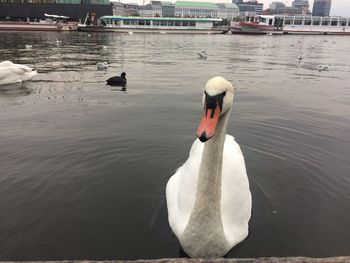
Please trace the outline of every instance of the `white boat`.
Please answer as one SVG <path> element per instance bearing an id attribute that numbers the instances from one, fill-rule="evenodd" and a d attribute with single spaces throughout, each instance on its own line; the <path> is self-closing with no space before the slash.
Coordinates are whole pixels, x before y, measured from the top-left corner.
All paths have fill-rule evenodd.
<path id="1" fill-rule="evenodd" d="M 223 21 L 222 19 L 214 18 L 191 18 L 169 17 L 153 17 L 109 16 L 104 16 L 100 18 L 101 22 L 101 26 L 92 26 L 90 25 L 78 26 L 78 30 L 83 31 L 114 32 L 127 33 L 131 32 L 136 33 L 157 33 L 161 34 L 176 33 L 193 33 L 211 34 L 215 33 L 219 34 L 223 33 L 222 28 L 215 28 L 214 23 Z"/>
<path id="2" fill-rule="evenodd" d="M 0 21 L 0 31 L 70 31 L 77 30 L 77 23 L 68 21 L 69 17 L 45 14 L 46 20 L 32 21 L 29 20 L 25 21 Z"/>
<path id="3" fill-rule="evenodd" d="M 252 34 L 267 34 L 275 30 L 274 28 L 273 21 L 273 17 L 265 16 L 259 16 L 255 17 L 246 17 L 246 21 L 238 22 L 231 22 L 230 29 L 231 33 Z"/>
<path id="4" fill-rule="evenodd" d="M 336 17 L 325 17 L 303 16 L 285 16 L 279 15 L 269 16 L 262 15 L 255 17 L 246 17 L 246 21 L 238 23 L 236 22 L 232 22 L 230 27 L 231 33 L 243 33 L 266 34 L 272 33 L 275 34 L 279 33 L 282 34 L 332 34 L 345 35 L 350 34 L 350 18 Z"/>
<path id="5" fill-rule="evenodd" d="M 295 17 L 287 16 L 277 16 L 274 18 L 279 20 L 282 26 L 282 32 L 285 34 L 328 34 L 345 35 L 350 34 L 350 18 L 336 17 L 325 17 L 303 16 L 293 16 Z"/>

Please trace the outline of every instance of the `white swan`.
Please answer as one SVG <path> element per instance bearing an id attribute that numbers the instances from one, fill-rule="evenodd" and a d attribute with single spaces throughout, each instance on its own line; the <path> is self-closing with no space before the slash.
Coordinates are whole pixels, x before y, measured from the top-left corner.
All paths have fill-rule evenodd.
<path id="1" fill-rule="evenodd" d="M 9 84 L 20 83 L 24 81 L 30 80 L 33 76 L 37 75 L 37 71 L 30 68 L 30 67 L 23 65 L 19 64 L 15 64 L 10 61 L 4 61 L 0 63 L 0 85 L 5 85 Z"/>
<path id="2" fill-rule="evenodd" d="M 248 234 L 248 223 L 251 216 L 251 197 L 244 159 L 240 147 L 232 136 L 226 135 L 226 131 L 234 96 L 232 84 L 221 77 L 216 77 L 209 80 L 206 85 L 203 99 L 205 112 L 197 131 L 198 139 L 193 144 L 187 160 L 167 182 L 166 193 L 169 223 L 173 231 L 178 238 L 185 252 L 192 257 L 214 258 L 223 256 L 234 246 L 246 238 Z"/>

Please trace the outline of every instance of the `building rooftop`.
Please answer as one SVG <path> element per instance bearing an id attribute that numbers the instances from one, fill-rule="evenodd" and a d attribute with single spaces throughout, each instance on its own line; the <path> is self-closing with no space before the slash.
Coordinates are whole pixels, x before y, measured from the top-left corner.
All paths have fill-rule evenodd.
<path id="1" fill-rule="evenodd" d="M 167 1 L 161 1 L 161 5 L 164 6 L 173 6 L 175 5 L 171 2 Z"/>
<path id="2" fill-rule="evenodd" d="M 189 7 L 197 7 L 214 8 L 218 8 L 214 3 L 208 2 L 203 2 L 187 1 L 176 1 L 175 5 L 176 7 L 180 6 Z"/>
<path id="3" fill-rule="evenodd" d="M 236 4 L 232 3 L 217 3 L 216 5 L 220 8 L 235 9 L 239 9 L 239 8 Z"/>

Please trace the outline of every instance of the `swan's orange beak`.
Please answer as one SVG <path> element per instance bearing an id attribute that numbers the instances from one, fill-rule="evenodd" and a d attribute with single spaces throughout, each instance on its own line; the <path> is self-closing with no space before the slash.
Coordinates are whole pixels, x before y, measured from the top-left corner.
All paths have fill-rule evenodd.
<path id="1" fill-rule="evenodd" d="M 205 108 L 204 116 L 203 117 L 199 125 L 197 132 L 197 136 L 201 142 L 205 142 L 210 139 L 214 135 L 217 124 L 219 119 L 220 113 L 221 111 L 219 106 L 214 107 L 216 108 Z"/>

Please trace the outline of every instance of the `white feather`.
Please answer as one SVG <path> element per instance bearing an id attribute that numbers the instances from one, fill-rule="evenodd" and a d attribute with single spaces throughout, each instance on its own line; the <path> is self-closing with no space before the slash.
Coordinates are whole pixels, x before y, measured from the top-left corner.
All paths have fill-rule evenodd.
<path id="1" fill-rule="evenodd" d="M 19 64 L 15 64 L 10 61 L 4 61 L 0 63 L 0 85 L 4 85 L 18 83 L 29 80 L 36 75 L 37 75 L 37 71 L 35 71 L 29 67 L 24 65 Z"/>

